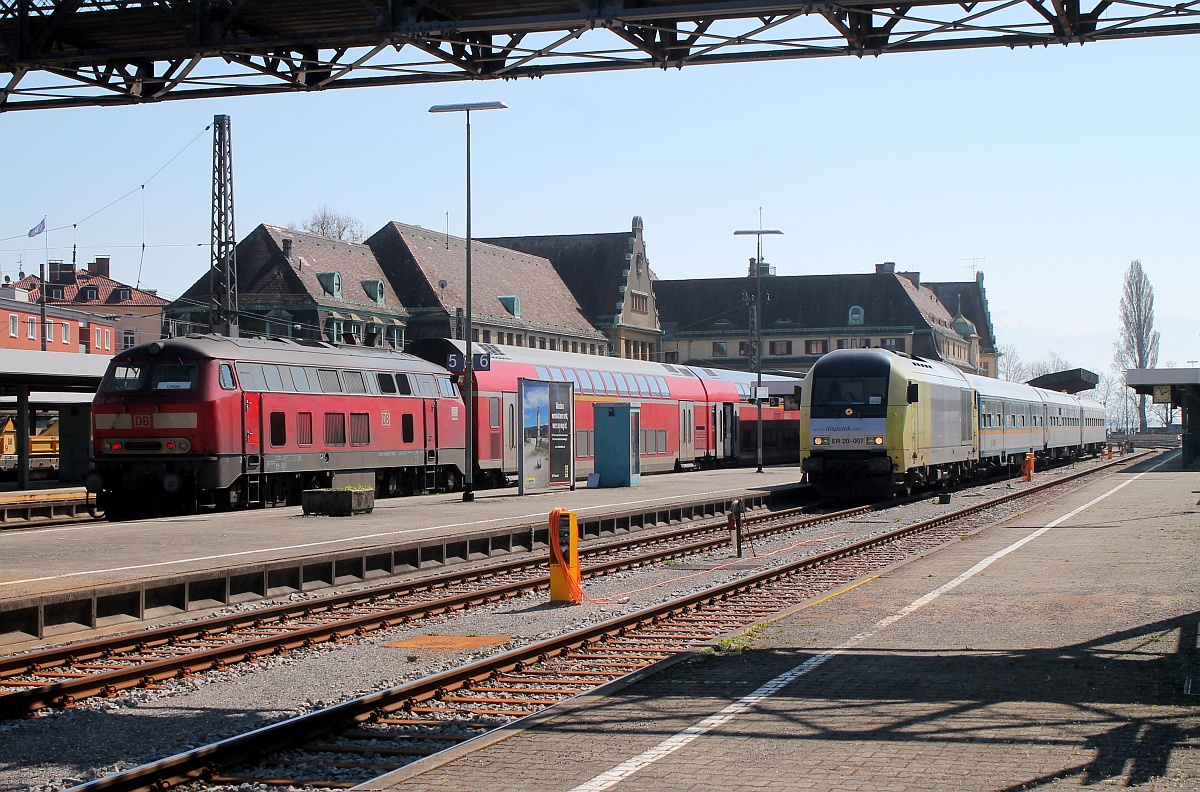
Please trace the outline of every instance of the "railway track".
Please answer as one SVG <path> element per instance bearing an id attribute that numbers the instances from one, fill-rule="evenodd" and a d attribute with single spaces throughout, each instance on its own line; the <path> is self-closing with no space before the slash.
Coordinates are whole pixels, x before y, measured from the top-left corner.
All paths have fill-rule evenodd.
<path id="1" fill-rule="evenodd" d="M 177 625 L 0 659 L 0 718 L 18 717 L 51 706 L 67 706 L 94 696 L 112 696 L 131 687 L 152 687 L 163 682 L 295 650 L 393 628 L 541 590 L 549 586 L 547 559 L 538 555 L 470 569 L 449 571 L 432 577 Z M 587 579 L 718 549 L 730 543 L 725 520 L 711 520 L 675 529 L 633 536 L 584 548 L 581 559 L 593 561 L 582 572 Z M 863 506 L 821 514 L 806 513 L 805 507 L 748 515 L 744 523 L 753 526 L 746 533 L 751 540 L 870 512 L 878 507 Z"/>
<path id="2" fill-rule="evenodd" d="M 282 722 L 73 788 L 78 792 L 162 790 L 185 783 L 192 789 L 219 789 L 249 785 L 346 789 L 503 725 L 532 714 L 752 624 L 960 536 L 956 522 L 982 511 L 1134 460 L 1127 458 L 909 525 L 820 554 L 782 564 L 697 592 L 415 681 Z"/>
<path id="3" fill-rule="evenodd" d="M 325 643 L 353 639 L 373 632 L 418 624 L 429 619 L 546 589 L 549 585 L 547 558 L 526 556 L 480 567 L 448 571 L 429 577 L 295 603 L 290 603 L 40 651 L 0 658 L 0 718 L 20 717 L 48 707 L 66 707 L 96 696 L 112 697 L 134 687 L 153 688 L 170 679 L 180 679 Z M 707 553 L 730 545 L 726 520 L 710 520 L 674 529 L 631 536 L 582 548 L 583 577 L 591 578 L 674 559 Z M 747 515 L 745 536 L 749 541 L 867 514 L 908 500 L 813 514 L 814 505 Z"/>

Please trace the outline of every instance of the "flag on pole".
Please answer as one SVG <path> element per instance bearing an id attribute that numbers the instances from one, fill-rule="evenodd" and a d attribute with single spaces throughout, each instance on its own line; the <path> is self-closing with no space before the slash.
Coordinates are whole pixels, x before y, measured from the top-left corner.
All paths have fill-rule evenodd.
<path id="1" fill-rule="evenodd" d="M 46 219 L 45 217 L 33 228 L 28 233 L 28 237 L 35 237 L 45 232 L 46 230 Z"/>

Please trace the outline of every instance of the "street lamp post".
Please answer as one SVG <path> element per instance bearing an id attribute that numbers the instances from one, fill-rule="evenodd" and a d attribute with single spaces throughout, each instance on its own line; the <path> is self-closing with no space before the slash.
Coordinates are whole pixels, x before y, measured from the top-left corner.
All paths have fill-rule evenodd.
<path id="1" fill-rule="evenodd" d="M 463 502 L 474 501 L 474 433 L 473 368 L 472 264 L 471 189 L 471 136 L 470 113 L 474 111 L 507 109 L 506 105 L 500 101 L 439 105 L 428 108 L 430 113 L 464 112 L 466 119 L 466 205 L 465 318 L 464 395 L 466 430 L 465 437 L 466 467 L 464 481 Z"/>
<path id="2" fill-rule="evenodd" d="M 757 473 L 763 473 L 763 424 L 761 392 L 762 384 L 762 316 L 761 270 L 763 265 L 762 252 L 762 235 L 780 235 L 784 232 L 777 230 L 765 230 L 761 228 L 754 230 L 736 230 L 733 235 L 755 235 L 757 239 L 757 254 L 754 263 L 755 288 L 756 292 L 754 307 L 755 352 L 753 362 L 757 376 L 757 380 L 754 397 L 757 408 Z"/>

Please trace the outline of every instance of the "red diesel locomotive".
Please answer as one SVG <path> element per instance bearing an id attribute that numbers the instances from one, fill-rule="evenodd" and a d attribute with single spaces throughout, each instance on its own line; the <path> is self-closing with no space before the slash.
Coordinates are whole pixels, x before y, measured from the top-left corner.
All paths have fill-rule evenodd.
<path id="1" fill-rule="evenodd" d="M 94 465 L 86 483 L 111 520 L 146 513 L 156 514 L 298 502 L 304 488 L 356 485 L 375 486 L 383 495 L 460 487 L 465 466 L 465 409 L 448 372 L 414 356 L 377 348 L 340 347 L 316 341 L 190 336 L 139 345 L 114 356 L 93 404 Z"/>

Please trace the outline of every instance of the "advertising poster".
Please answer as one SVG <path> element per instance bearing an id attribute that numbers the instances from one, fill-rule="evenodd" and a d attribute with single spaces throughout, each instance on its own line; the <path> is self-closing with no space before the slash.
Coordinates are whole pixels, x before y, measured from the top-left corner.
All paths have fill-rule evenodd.
<path id="1" fill-rule="evenodd" d="M 520 495 L 574 487 L 574 470 L 573 383 L 520 379 L 518 385 L 518 410 L 521 416 L 520 447 L 518 455 L 519 491 Z"/>

